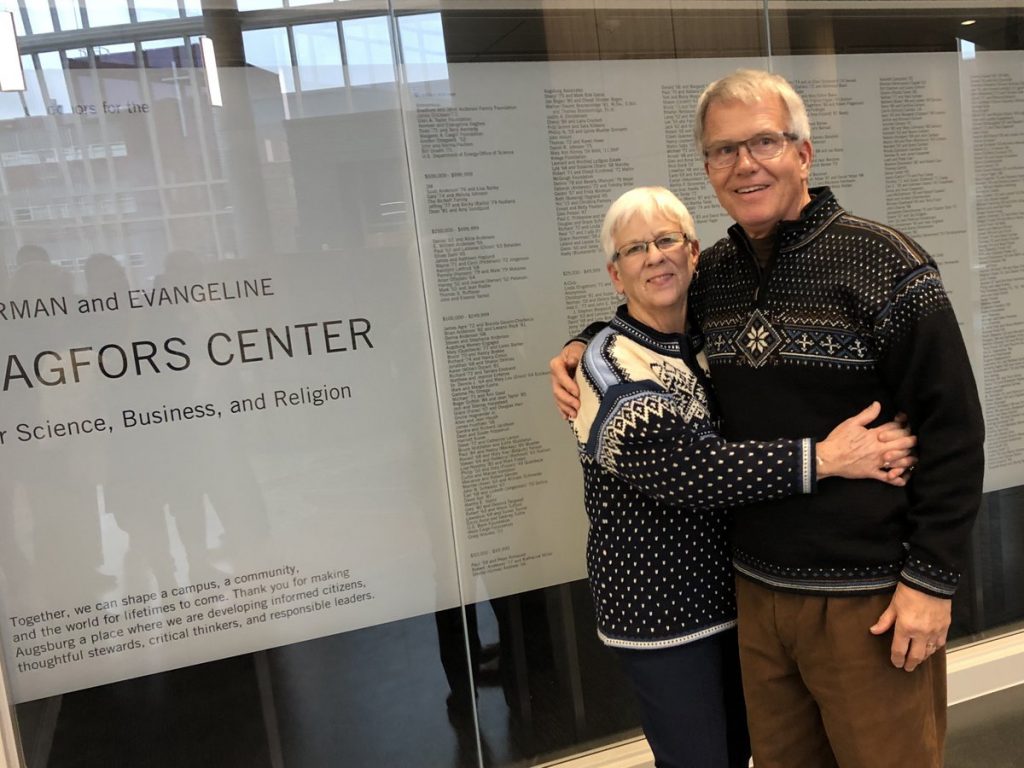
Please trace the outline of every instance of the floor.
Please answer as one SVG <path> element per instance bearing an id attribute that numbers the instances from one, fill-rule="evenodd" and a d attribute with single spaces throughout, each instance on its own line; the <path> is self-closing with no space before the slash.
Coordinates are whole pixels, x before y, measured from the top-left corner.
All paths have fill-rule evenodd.
<path id="1" fill-rule="evenodd" d="M 953 706 L 949 711 L 949 725 L 946 768 L 1019 768 L 1024 765 L 1024 684 Z"/>
<path id="2" fill-rule="evenodd" d="M 231 658 L 19 705 L 16 710 L 28 768 L 322 768 L 477 768 L 478 742 L 472 712 L 450 706 L 440 631 L 432 614 L 263 652 Z M 482 673 L 476 694 L 481 750 L 486 768 L 518 768 L 563 758 L 635 735 L 636 712 L 626 685 L 609 654 L 585 628 L 591 622 L 585 585 L 567 586 L 557 591 L 518 596 L 513 604 L 478 606 L 479 634 L 485 647 L 500 640 L 514 653 L 513 676 Z M 1023 685 L 951 707 L 946 768 L 1021 768 L 1024 764 L 1024 689 Z M 499 621 L 513 624 L 501 634 Z M 579 623 L 559 619 L 577 615 Z"/>

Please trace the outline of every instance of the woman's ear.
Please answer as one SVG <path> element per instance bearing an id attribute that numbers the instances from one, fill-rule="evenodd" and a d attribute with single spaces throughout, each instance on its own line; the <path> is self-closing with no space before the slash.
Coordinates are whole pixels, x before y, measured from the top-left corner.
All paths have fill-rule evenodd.
<path id="1" fill-rule="evenodd" d="M 624 286 L 619 274 L 616 262 L 615 261 L 611 261 L 606 264 L 606 268 L 608 272 L 615 291 L 620 295 L 624 295 Z"/>

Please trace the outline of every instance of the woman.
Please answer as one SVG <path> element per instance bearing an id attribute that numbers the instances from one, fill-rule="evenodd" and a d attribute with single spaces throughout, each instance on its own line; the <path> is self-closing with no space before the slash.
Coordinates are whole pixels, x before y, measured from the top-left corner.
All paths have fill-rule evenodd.
<path id="1" fill-rule="evenodd" d="M 727 547 L 730 506 L 813 491 L 818 480 L 834 475 L 904 484 L 899 474 L 914 461 L 907 453 L 915 440 L 896 422 L 869 431 L 865 428 L 880 412 L 877 403 L 837 427 L 824 442 L 807 439 L 727 443 L 718 434 L 718 417 L 706 374 L 698 363 L 699 341 L 686 333 L 687 294 L 700 252 L 691 216 L 681 202 L 664 187 L 630 189 L 609 207 L 600 235 L 612 284 L 627 301 L 587 347 L 576 374 L 581 404 L 573 423 L 584 473 L 585 503 L 590 523 L 587 550 L 588 571 L 601 640 L 618 652 L 639 701 L 643 726 L 659 768 L 747 766 L 750 755 L 737 659 L 733 579 Z"/>

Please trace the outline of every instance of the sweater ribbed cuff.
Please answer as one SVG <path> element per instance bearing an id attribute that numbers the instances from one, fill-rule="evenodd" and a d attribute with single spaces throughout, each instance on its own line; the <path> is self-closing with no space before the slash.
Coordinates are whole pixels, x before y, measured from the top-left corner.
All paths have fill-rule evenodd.
<path id="1" fill-rule="evenodd" d="M 914 555 L 909 555 L 900 574 L 900 581 L 912 588 L 933 596 L 943 598 L 951 598 L 956 591 L 960 578 L 960 572 L 927 562 Z"/>

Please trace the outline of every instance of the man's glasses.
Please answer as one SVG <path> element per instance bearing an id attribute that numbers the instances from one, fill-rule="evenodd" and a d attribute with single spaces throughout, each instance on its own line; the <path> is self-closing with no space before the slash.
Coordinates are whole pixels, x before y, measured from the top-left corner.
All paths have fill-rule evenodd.
<path id="1" fill-rule="evenodd" d="M 620 259 L 626 259 L 646 254 L 650 244 L 654 244 L 657 249 L 664 253 L 670 253 L 680 248 L 691 239 L 684 232 L 665 232 L 652 240 L 627 243 L 618 249 L 613 255 L 613 260 Z"/>
<path id="2" fill-rule="evenodd" d="M 716 169 L 729 168 L 736 164 L 740 153 L 740 147 L 745 146 L 752 158 L 758 161 L 770 160 L 779 156 L 785 148 L 787 141 L 795 141 L 799 137 L 795 134 L 787 132 L 764 132 L 741 142 L 719 142 L 706 147 L 703 154 L 709 166 Z"/>

